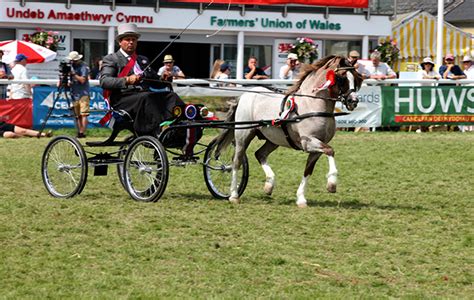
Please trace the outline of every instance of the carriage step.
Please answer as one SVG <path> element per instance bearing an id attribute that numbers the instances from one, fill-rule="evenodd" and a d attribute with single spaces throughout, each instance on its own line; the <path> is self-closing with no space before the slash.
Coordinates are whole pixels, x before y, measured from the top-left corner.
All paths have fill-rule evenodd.
<path id="1" fill-rule="evenodd" d="M 194 156 L 180 156 L 176 157 L 173 157 L 171 162 L 170 163 L 171 165 L 178 166 L 183 166 L 195 164 L 198 162 L 199 158 L 200 157 Z"/>

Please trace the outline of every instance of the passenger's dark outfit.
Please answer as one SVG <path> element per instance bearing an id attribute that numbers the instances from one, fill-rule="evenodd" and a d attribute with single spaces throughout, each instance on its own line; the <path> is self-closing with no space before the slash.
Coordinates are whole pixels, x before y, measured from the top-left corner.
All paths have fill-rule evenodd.
<path id="1" fill-rule="evenodd" d="M 182 100 L 173 92 L 163 92 L 157 93 L 149 91 L 150 85 L 145 81 L 137 85 L 126 85 L 126 77 L 118 77 L 119 74 L 127 64 L 129 60 L 120 49 L 115 53 L 107 55 L 103 59 L 103 63 L 100 75 L 100 84 L 102 88 L 110 90 L 110 94 L 109 101 L 114 110 L 124 110 L 134 119 L 134 129 L 138 135 L 154 135 L 159 130 L 159 126 L 161 122 L 172 117 L 172 111 L 175 105 L 183 105 Z M 138 55 L 136 61 L 141 70 L 145 70 L 149 62 L 148 58 Z M 145 78 L 155 80 L 160 80 L 155 71 L 149 69 L 143 74 Z M 151 81 L 150 82 L 154 88 L 162 88 L 166 86 Z M 133 67 L 127 75 L 135 74 Z"/>

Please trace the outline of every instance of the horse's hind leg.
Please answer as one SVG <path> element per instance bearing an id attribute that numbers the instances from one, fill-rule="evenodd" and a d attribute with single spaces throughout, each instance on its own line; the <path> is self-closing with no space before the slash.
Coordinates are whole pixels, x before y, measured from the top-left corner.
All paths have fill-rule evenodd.
<path id="1" fill-rule="evenodd" d="M 305 194 L 306 187 L 310 176 L 312 175 L 315 165 L 319 158 L 322 154 L 321 152 L 314 152 L 309 154 L 306 164 L 303 178 L 297 191 L 297 200 L 296 202 L 297 206 L 302 208 L 307 207 L 307 201 L 304 194 Z"/>
<path id="2" fill-rule="evenodd" d="M 240 201 L 238 193 L 238 171 L 242 164 L 242 160 L 249 145 L 252 140 L 256 135 L 256 131 L 253 129 L 235 129 L 235 152 L 233 160 L 232 171 L 232 177 L 231 184 L 229 201 L 232 203 L 239 203 Z"/>
<path id="3" fill-rule="evenodd" d="M 274 150 L 278 148 L 278 146 L 267 140 L 263 146 L 258 149 L 255 153 L 255 157 L 259 162 L 262 168 L 265 173 L 266 177 L 264 188 L 264 192 L 268 195 L 271 195 L 275 184 L 275 175 L 271 168 L 267 163 L 267 158 Z"/>

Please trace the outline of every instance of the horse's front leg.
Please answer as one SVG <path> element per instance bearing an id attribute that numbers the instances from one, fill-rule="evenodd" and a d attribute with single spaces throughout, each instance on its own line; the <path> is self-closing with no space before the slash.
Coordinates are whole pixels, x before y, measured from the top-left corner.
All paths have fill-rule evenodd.
<path id="1" fill-rule="evenodd" d="M 324 153 L 328 157 L 329 165 L 329 170 L 327 176 L 327 190 L 332 193 L 336 192 L 337 180 L 337 171 L 334 156 L 334 151 L 332 147 L 325 143 L 315 138 L 302 138 L 301 142 L 303 150 L 310 153 L 307 162 L 304 175 L 297 192 L 297 205 L 300 207 L 306 207 L 307 203 L 304 195 L 307 183 L 309 177 L 312 173 L 315 165 L 320 156 Z"/>

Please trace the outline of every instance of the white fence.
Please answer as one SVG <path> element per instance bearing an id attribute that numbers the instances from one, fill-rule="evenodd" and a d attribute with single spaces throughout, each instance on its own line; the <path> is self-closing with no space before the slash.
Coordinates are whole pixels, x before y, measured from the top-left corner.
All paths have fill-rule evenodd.
<path id="1" fill-rule="evenodd" d="M 232 83 L 238 86 L 228 88 L 224 87 L 215 88 L 209 87 L 209 81 L 202 79 L 182 79 L 174 81 L 174 90 L 181 96 L 205 96 L 228 97 L 234 97 L 239 96 L 252 86 L 270 86 L 284 88 L 294 83 L 294 80 L 281 80 L 277 79 L 257 80 L 236 80 L 232 79 L 226 80 L 219 80 L 220 83 Z M 465 85 L 474 85 L 474 80 L 451 80 L 447 79 L 435 80 L 419 79 L 421 80 L 407 79 L 397 79 L 377 80 L 369 79 L 364 81 L 363 84 L 369 86 L 386 85 L 391 84 L 403 86 L 414 86 L 435 84 L 454 84 L 462 86 Z M 58 80 L 50 79 L 22 80 L 14 80 L 0 79 L 0 85 L 7 85 L 13 83 L 25 83 L 35 85 L 48 85 L 53 86 L 57 85 Z M 99 86 L 99 80 L 90 80 L 91 86 Z"/>

